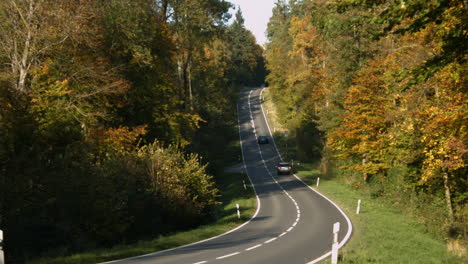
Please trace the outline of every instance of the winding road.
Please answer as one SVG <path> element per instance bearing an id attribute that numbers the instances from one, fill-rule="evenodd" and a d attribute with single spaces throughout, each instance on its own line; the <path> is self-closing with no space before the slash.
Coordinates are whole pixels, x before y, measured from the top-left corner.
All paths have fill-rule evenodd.
<path id="1" fill-rule="evenodd" d="M 257 144 L 257 135 L 272 135 L 265 117 L 261 103 L 261 88 L 243 90 L 238 105 L 238 111 L 240 138 L 245 168 L 257 195 L 257 211 L 251 219 L 237 228 L 219 236 L 185 246 L 146 255 L 105 263 L 131 264 L 222 264 L 247 263 L 309 264 L 316 263 L 330 256 L 333 239 L 332 231 L 334 222 L 340 222 L 339 247 L 343 246 L 349 239 L 352 232 L 352 226 L 350 220 L 337 205 L 304 183 L 294 175 L 288 176 L 277 176 L 275 167 L 280 158 L 274 143 L 261 145 Z"/>

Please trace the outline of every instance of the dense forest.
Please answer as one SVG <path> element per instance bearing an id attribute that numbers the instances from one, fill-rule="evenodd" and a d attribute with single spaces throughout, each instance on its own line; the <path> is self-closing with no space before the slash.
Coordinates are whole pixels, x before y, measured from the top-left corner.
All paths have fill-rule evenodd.
<path id="1" fill-rule="evenodd" d="M 406 212 L 416 217 L 442 238 L 466 241 L 468 209 L 466 205 L 468 197 L 467 174 L 468 132 L 467 59 L 466 46 L 468 42 L 468 2 L 459 0 L 354 0 L 332 1 L 322 0 L 278 0 L 268 27 L 268 43 L 266 49 L 267 68 L 270 72 L 267 78 L 274 101 L 284 122 L 297 142 L 298 149 L 293 158 L 302 160 L 319 159 L 322 172 L 370 195 L 370 197 L 387 199 Z"/>
<path id="2" fill-rule="evenodd" d="M 231 3 L 221 0 L 0 0 L 0 227 L 6 234 L 5 252 L 9 263 L 20 263 L 26 259 L 59 252 L 63 254 L 143 239 L 195 226 L 211 218 L 219 196 L 215 179 L 224 163 L 222 152 L 232 134 L 237 139 L 235 104 L 241 87 L 258 85 L 264 82 L 265 73 L 262 47 L 256 44 L 254 36 L 244 26 L 241 10 L 230 20 Z"/>

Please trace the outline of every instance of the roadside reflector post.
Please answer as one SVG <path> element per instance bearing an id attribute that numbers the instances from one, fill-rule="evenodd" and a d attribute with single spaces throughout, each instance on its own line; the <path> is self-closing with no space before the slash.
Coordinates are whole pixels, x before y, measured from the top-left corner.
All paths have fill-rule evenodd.
<path id="1" fill-rule="evenodd" d="M 0 230 L 0 264 L 5 264 L 5 261 L 3 247 L 3 232 L 4 231 Z"/>
<path id="2" fill-rule="evenodd" d="M 320 178 L 318 177 L 317 176 L 317 181 L 316 186 L 319 187 Z"/>
<path id="3" fill-rule="evenodd" d="M 340 224 L 341 223 L 337 222 L 333 225 L 334 242 L 334 243 L 338 243 L 338 233 L 340 229 Z"/>
<path id="4" fill-rule="evenodd" d="M 332 255 L 331 259 L 332 259 L 331 263 L 333 264 L 337 264 L 338 262 L 338 243 L 334 243 L 332 247 Z"/>
<path id="5" fill-rule="evenodd" d="M 359 198 L 358 203 L 356 211 L 356 214 L 359 214 L 360 212 L 361 201 Z"/>
<path id="6" fill-rule="evenodd" d="M 340 228 L 340 224 L 341 223 L 337 222 L 333 225 L 333 229 L 334 241 L 332 247 L 332 264 L 337 264 L 338 260 L 338 235 Z"/>
<path id="7" fill-rule="evenodd" d="M 237 210 L 238 219 L 240 219 L 240 213 L 239 204 L 236 204 Z"/>
<path id="8" fill-rule="evenodd" d="M 245 180 L 243 180 L 243 185 L 245 190 L 247 190 L 245 182 Z"/>

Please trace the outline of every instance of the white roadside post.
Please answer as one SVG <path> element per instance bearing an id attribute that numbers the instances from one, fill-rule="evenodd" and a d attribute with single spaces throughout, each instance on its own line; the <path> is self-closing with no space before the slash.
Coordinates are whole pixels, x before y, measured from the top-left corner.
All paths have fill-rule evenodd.
<path id="1" fill-rule="evenodd" d="M 317 181 L 316 186 L 319 187 L 320 178 L 318 177 L 317 176 Z"/>
<path id="2" fill-rule="evenodd" d="M 240 219 L 240 215 L 239 204 L 236 204 L 237 210 L 238 219 Z"/>
<path id="3" fill-rule="evenodd" d="M 4 254 L 3 247 L 3 232 L 4 231 L 0 230 L 0 264 L 5 264 Z"/>
<path id="4" fill-rule="evenodd" d="M 331 256 L 332 260 L 331 263 L 333 264 L 337 264 L 338 262 L 338 243 L 334 243 L 332 247 L 332 258 Z"/>
<path id="5" fill-rule="evenodd" d="M 336 222 L 333 226 L 334 241 L 332 247 L 332 264 L 337 264 L 338 262 L 338 233 L 340 229 L 340 223 L 338 222 Z"/>
<path id="6" fill-rule="evenodd" d="M 361 201 L 359 198 L 358 203 L 356 211 L 356 214 L 359 214 L 360 212 Z"/>
<path id="7" fill-rule="evenodd" d="M 338 233 L 340 229 L 340 223 L 338 222 L 336 222 L 333 226 L 334 242 L 332 243 L 338 243 Z"/>

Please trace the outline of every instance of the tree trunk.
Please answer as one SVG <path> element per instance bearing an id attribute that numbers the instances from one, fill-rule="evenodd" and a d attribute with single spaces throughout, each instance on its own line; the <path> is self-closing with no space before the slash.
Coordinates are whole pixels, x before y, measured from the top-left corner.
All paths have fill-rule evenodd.
<path id="1" fill-rule="evenodd" d="M 453 224 L 454 222 L 454 216 L 452 204 L 451 199 L 451 191 L 450 189 L 448 176 L 449 176 L 447 171 L 444 169 L 442 173 L 443 173 L 445 195 L 445 197 L 447 208 L 448 217 L 450 224 Z"/>
<path id="2" fill-rule="evenodd" d="M 181 57 L 177 59 L 177 63 L 178 79 L 178 93 L 179 101 L 181 102 L 185 102 L 185 79 L 184 74 L 185 76 L 184 69 L 184 64 L 183 57 Z M 181 110 L 183 110 L 183 108 L 185 108 L 182 104 L 181 106 Z"/>
<path id="3" fill-rule="evenodd" d="M 26 85 L 26 81 L 31 65 L 33 62 L 33 55 L 34 43 L 37 32 L 33 32 L 37 26 L 34 21 L 35 12 L 36 10 L 35 1 L 29 0 L 26 4 L 26 6 L 18 6 L 15 1 L 10 1 L 10 8 L 5 12 L 9 12 L 9 17 L 20 17 L 16 20 L 13 20 L 12 29 L 1 32 L 0 41 L 1 39 L 1 45 L 6 45 L 4 48 L 7 54 L 9 54 L 12 72 L 16 78 L 15 85 L 16 92 L 22 93 L 26 92 L 27 88 Z"/>
<path id="4" fill-rule="evenodd" d="M 368 153 L 363 153 L 362 156 L 362 166 L 365 166 L 367 164 L 368 160 Z M 369 179 L 369 177 L 368 173 L 364 172 L 363 175 L 364 182 L 368 183 Z"/>
<path id="5" fill-rule="evenodd" d="M 189 101 L 189 107 L 191 112 L 195 111 L 194 110 L 193 101 L 193 94 L 191 82 L 191 72 L 192 66 L 191 59 L 188 63 L 187 70 L 188 79 L 187 77 L 188 84 L 187 82 L 188 87 Z"/>
<path id="6" fill-rule="evenodd" d="M 160 22 L 166 23 L 168 18 L 168 11 L 169 1 L 167 0 L 163 0 L 161 4 L 161 8 L 159 16 L 160 18 Z"/>

